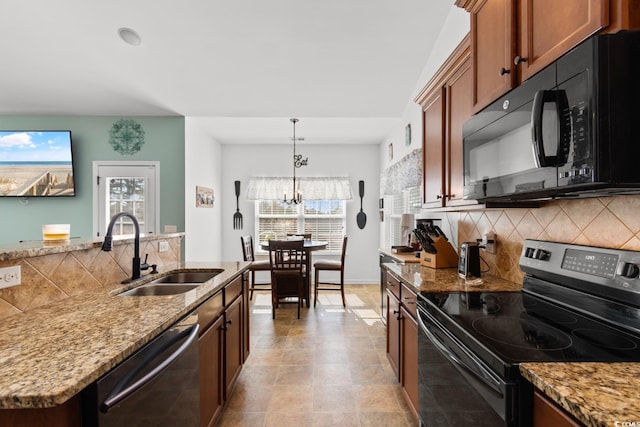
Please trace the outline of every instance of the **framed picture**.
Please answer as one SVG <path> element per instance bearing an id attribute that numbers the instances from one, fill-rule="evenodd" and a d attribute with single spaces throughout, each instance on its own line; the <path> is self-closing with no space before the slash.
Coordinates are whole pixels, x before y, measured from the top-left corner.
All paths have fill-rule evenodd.
<path id="1" fill-rule="evenodd" d="M 406 125 L 405 130 L 405 144 L 406 146 L 410 146 L 412 141 L 411 140 L 411 125 L 410 123 Z"/>
<path id="2" fill-rule="evenodd" d="M 214 194 L 213 189 L 206 187 L 196 186 L 196 208 L 212 208 L 214 205 Z"/>

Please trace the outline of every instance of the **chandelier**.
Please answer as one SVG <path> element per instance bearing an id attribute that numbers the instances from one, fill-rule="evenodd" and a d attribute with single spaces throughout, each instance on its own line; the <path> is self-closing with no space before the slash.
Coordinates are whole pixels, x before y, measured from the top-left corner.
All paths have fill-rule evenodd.
<path id="1" fill-rule="evenodd" d="M 283 202 L 288 205 L 292 205 L 293 204 L 297 205 L 302 203 L 302 194 L 299 188 L 296 184 L 296 169 L 304 165 L 308 165 L 308 158 L 302 159 L 302 155 L 296 154 L 296 131 L 295 133 L 296 123 L 300 120 L 296 118 L 291 118 L 290 120 L 293 124 L 293 175 L 292 196 L 289 200 L 285 191 L 284 196 Z"/>

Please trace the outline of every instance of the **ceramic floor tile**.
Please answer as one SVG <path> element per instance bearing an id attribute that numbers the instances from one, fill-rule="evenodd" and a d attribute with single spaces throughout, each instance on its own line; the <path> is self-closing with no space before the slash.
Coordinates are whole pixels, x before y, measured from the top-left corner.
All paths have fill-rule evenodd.
<path id="1" fill-rule="evenodd" d="M 301 319 L 296 319 L 296 305 L 282 305 L 276 311 L 276 320 L 271 318 L 269 293 L 256 293 L 251 303 L 251 353 L 240 375 L 221 419 L 220 426 L 315 426 L 319 427 L 332 426 L 350 427 L 375 426 L 417 426 L 404 399 L 401 388 L 386 357 L 386 330 L 379 317 L 379 285 L 346 285 L 347 308 L 343 308 L 340 300 L 322 296 L 317 308 L 302 308 Z"/>

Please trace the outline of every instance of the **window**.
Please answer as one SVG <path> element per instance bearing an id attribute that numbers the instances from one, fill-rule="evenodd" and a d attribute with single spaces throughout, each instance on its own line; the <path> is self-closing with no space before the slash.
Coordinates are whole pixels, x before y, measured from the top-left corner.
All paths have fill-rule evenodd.
<path id="1" fill-rule="evenodd" d="M 263 242 L 272 239 L 285 239 L 287 234 L 306 233 L 311 233 L 313 240 L 328 241 L 327 251 L 331 252 L 340 253 L 346 226 L 346 202 L 342 200 L 306 200 L 300 205 L 286 205 L 278 200 L 256 200 L 255 205 L 256 215 L 255 233 L 258 241 Z"/>
<path id="2" fill-rule="evenodd" d="M 421 207 L 421 186 L 408 188 L 398 194 L 385 196 L 385 206 L 390 206 L 390 212 L 385 212 L 385 216 L 390 219 L 388 221 L 389 231 L 389 246 L 406 244 L 408 242 L 401 242 L 401 217 L 403 213 L 420 213 Z"/>
<path id="3" fill-rule="evenodd" d="M 159 162 L 127 162 L 95 161 L 93 165 L 94 183 L 94 235 L 100 237 L 105 234 L 108 223 L 113 216 L 121 212 L 128 212 L 134 215 L 138 221 L 141 233 L 154 233 L 158 231 L 159 189 L 156 183 L 159 182 Z M 113 229 L 113 236 L 134 235 L 134 226 L 130 219 L 125 217 L 118 220 Z"/>

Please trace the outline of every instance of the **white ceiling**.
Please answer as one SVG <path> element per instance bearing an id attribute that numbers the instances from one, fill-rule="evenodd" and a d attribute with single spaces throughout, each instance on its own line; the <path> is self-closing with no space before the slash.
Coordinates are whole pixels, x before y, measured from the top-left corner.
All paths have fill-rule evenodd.
<path id="1" fill-rule="evenodd" d="M 55 0 L 2 0 L 0 34 L 0 115 L 178 115 L 192 117 L 222 143 L 276 142 L 291 136 L 289 117 L 300 117 L 297 134 L 308 143 L 379 143 L 398 122 L 413 94 L 432 47 L 454 0 Z M 141 35 L 142 45 L 127 46 L 117 35 L 119 27 L 130 27 Z"/>

